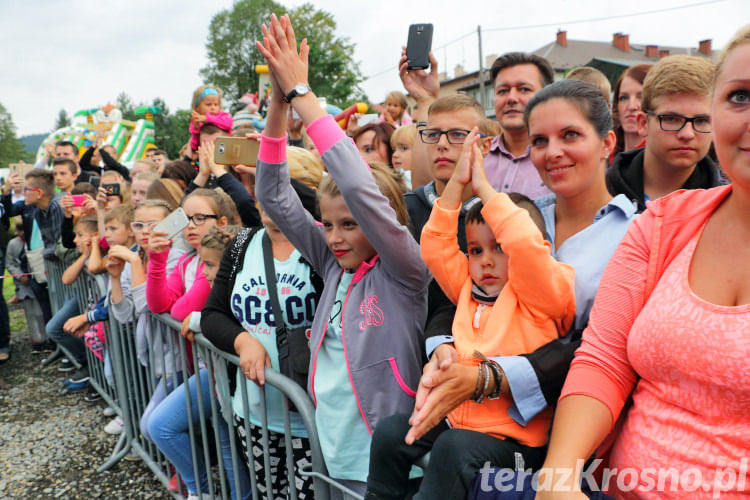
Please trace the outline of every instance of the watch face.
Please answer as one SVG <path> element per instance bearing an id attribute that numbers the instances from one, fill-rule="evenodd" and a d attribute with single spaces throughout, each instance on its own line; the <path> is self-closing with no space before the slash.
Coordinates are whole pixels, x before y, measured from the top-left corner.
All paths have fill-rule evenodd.
<path id="1" fill-rule="evenodd" d="M 295 86 L 294 89 L 299 95 L 307 93 L 309 88 L 307 85 L 300 83 Z"/>

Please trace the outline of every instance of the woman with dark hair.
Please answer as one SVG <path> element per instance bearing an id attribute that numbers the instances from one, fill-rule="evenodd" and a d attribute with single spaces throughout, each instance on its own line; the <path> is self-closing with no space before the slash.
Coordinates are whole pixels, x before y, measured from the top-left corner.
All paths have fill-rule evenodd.
<path id="1" fill-rule="evenodd" d="M 392 160 L 393 150 L 390 144 L 390 140 L 391 136 L 395 130 L 393 126 L 385 122 L 374 124 L 369 124 L 357 129 L 352 137 L 362 157 L 367 161 L 377 161 L 392 166 Z"/>
<path id="2" fill-rule="evenodd" d="M 638 133 L 636 118 L 641 109 L 641 92 L 646 75 L 653 65 L 649 64 L 639 64 L 629 68 L 622 73 L 614 88 L 612 113 L 614 122 L 614 129 L 617 140 L 613 157 L 620 152 L 634 149 L 640 146 L 643 140 Z"/>

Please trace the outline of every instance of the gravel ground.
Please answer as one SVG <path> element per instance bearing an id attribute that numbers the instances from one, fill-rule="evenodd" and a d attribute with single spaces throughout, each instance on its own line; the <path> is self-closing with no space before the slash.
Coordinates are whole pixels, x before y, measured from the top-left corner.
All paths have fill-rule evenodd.
<path id="1" fill-rule="evenodd" d="M 117 442 L 117 437 L 104 433 L 103 428 L 110 419 L 103 415 L 104 403 L 87 403 L 83 400 L 86 390 L 62 396 L 63 381 L 67 375 L 57 371 L 58 363 L 43 368 L 41 364 L 42 355 L 32 355 L 21 308 L 11 305 L 11 317 L 13 352 L 10 361 L 0 366 L 0 499 L 89 499 L 93 498 L 168 499 L 173 498 L 140 460 L 134 461 L 122 460 L 107 472 L 97 474 L 96 469 L 106 460 Z"/>

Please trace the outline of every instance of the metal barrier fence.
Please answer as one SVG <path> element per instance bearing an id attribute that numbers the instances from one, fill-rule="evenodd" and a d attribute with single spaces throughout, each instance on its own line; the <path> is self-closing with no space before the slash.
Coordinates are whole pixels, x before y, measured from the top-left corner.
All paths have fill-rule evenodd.
<path id="1" fill-rule="evenodd" d="M 274 466 L 268 445 L 270 436 L 267 388 L 272 387 L 283 396 L 283 463 L 278 464 L 277 474 L 285 474 L 288 491 L 285 497 L 295 500 L 299 497 L 292 446 L 292 408 L 296 409 L 309 440 L 310 463 L 296 469 L 298 476 L 313 477 L 314 499 L 327 500 L 335 490 L 344 499 L 362 500 L 359 496 L 328 477 L 315 424 L 315 410 L 307 393 L 293 381 L 270 368 L 265 369 L 266 386 L 260 387 L 258 401 L 253 412 L 244 376 L 234 383 L 239 366 L 239 357 L 220 351 L 202 335 L 197 335 L 192 344 L 179 335 L 180 323 L 167 314 L 147 313 L 140 323 L 119 323 L 111 312 L 104 330 L 104 348 L 101 359 L 90 349 L 86 349 L 91 385 L 123 420 L 123 432 L 111 455 L 99 468 L 99 472 L 106 471 L 130 452 L 140 457 L 164 486 L 168 485 L 173 474 L 177 473 L 178 493 L 172 493 L 175 498 L 184 499 L 188 493 L 176 468 L 149 437 L 144 413 L 151 413 L 157 404 L 176 390 L 183 391 L 193 477 L 199 498 L 205 494 L 213 498 L 273 499 L 272 489 L 260 490 L 255 470 L 260 464 L 265 472 L 261 482 L 268 486 L 272 485 L 271 470 Z M 62 263 L 50 263 L 48 279 L 53 312 L 59 310 L 67 297 L 76 296 L 82 311 L 86 311 L 105 293 L 89 273 L 82 273 L 73 285 L 64 288 L 61 281 L 63 267 Z M 244 420 L 245 450 L 253 450 L 253 444 L 263 449 L 262 456 L 253 456 L 249 474 L 240 441 L 242 433 L 236 426 L 232 397 L 237 398 L 245 416 L 253 416 L 263 435 L 259 443 L 253 443 L 249 417 Z"/>

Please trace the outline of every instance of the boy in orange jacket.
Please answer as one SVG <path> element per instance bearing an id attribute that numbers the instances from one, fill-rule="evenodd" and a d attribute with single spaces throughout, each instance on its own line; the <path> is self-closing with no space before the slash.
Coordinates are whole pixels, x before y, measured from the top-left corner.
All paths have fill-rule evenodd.
<path id="1" fill-rule="evenodd" d="M 499 193 L 487 182 L 475 128 L 466 138 L 455 172 L 437 201 L 421 236 L 421 253 L 429 269 L 447 296 L 457 307 L 452 329 L 457 362 L 476 369 L 476 388 L 473 395 L 450 412 L 445 421 L 409 446 L 404 446 L 403 427 L 395 422 L 390 429 L 377 429 L 373 437 L 367 499 L 400 498 L 399 487 L 406 483 L 411 459 L 431 450 L 430 462 L 415 498 L 465 498 L 466 490 L 485 461 L 501 467 L 539 467 L 544 458 L 552 412 L 548 407 L 523 427 L 507 414 L 512 401 L 509 394 L 501 395 L 502 371 L 490 358 L 494 356 L 513 356 L 530 352 L 567 332 L 575 317 L 574 272 L 572 267 L 557 261 L 551 256 L 549 243 L 544 240 L 544 223 L 538 208 L 524 195 Z M 460 251 L 457 241 L 457 228 L 462 192 L 470 188 L 483 201 L 473 206 L 466 215 L 467 256 Z M 471 450 L 469 460 L 463 450 Z"/>

